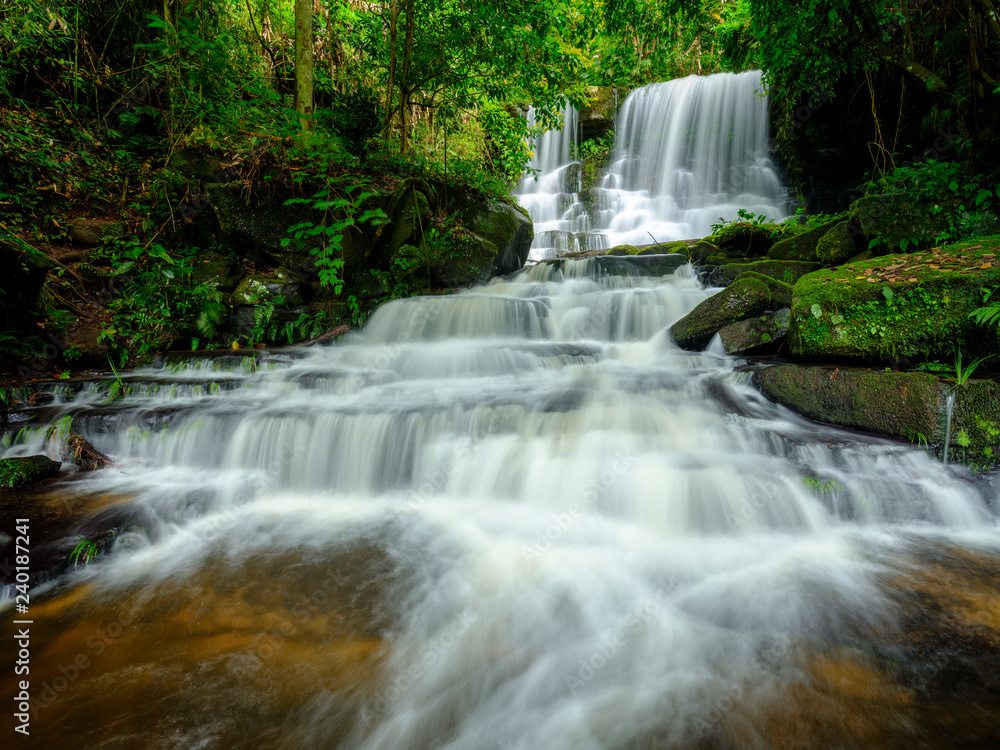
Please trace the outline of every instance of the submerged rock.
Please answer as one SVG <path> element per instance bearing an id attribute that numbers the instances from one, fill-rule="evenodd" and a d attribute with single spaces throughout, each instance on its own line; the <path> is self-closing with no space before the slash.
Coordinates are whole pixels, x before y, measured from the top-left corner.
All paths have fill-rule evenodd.
<path id="1" fill-rule="evenodd" d="M 0 459 L 0 490 L 8 490 L 17 488 L 55 476 L 59 471 L 61 463 L 50 459 L 43 455 L 26 457 L 4 458 Z"/>

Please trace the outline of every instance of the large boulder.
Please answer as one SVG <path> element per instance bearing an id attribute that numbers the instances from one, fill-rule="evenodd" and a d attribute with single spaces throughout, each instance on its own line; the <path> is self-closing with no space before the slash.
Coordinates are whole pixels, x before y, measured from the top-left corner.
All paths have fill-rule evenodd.
<path id="1" fill-rule="evenodd" d="M 522 208 L 500 201 L 491 200 L 472 204 L 465 214 L 464 223 L 468 230 L 497 249 L 497 253 L 490 271 L 491 275 L 502 275 L 514 272 L 522 268 L 527 258 L 534 236 L 533 224 L 529 216 Z"/>
<path id="2" fill-rule="evenodd" d="M 948 458 L 980 468 L 995 466 L 1000 455 L 1000 385 L 990 380 L 971 380 L 959 386 L 930 374 L 824 366 L 789 365 L 771 367 L 757 371 L 754 380 L 763 393 L 772 399 L 812 419 L 849 428 L 871 431 L 908 440 L 928 447 L 939 457 L 944 458 L 945 444 L 949 449 Z M 948 400 L 953 402 L 949 421 Z"/>
<path id="3" fill-rule="evenodd" d="M 0 491 L 13 489 L 55 476 L 58 472 L 61 466 L 60 462 L 54 461 L 43 455 L 9 458 L 0 459 Z"/>
<path id="4" fill-rule="evenodd" d="M 863 197 L 852 204 L 852 216 L 867 239 L 880 239 L 890 251 L 901 247 L 905 240 L 907 249 L 915 249 L 919 246 L 925 247 L 932 243 L 936 236 L 947 230 L 947 219 L 944 212 L 934 213 L 929 205 L 918 201 L 904 194 L 882 194 Z"/>
<path id="5" fill-rule="evenodd" d="M 845 358 L 875 362 L 904 363 L 928 360 L 951 361 L 957 347 L 970 361 L 973 357 L 993 355 L 1000 347 L 1000 337 L 996 327 L 978 326 L 968 316 L 983 304 L 982 289 L 1000 288 L 1000 236 L 981 238 L 913 254 L 885 256 L 812 273 L 800 279 L 795 285 L 789 341 L 793 355 L 811 358 Z"/>
<path id="6" fill-rule="evenodd" d="M 127 228 L 125 222 L 106 218 L 79 218 L 68 221 L 68 236 L 74 244 L 90 247 L 94 247 L 123 238 L 127 235 Z"/>
<path id="7" fill-rule="evenodd" d="M 587 92 L 587 102 L 579 111 L 579 121 L 582 141 L 602 137 L 613 129 L 618 101 L 617 90 L 605 87 L 588 87 Z"/>
<path id="8" fill-rule="evenodd" d="M 282 297 L 285 306 L 292 306 L 300 304 L 302 300 L 300 285 L 288 277 L 284 278 L 259 274 L 251 274 L 243 279 L 231 296 L 231 304 L 235 306 L 251 306 L 262 303 L 268 303 L 276 297 Z"/>
<path id="9" fill-rule="evenodd" d="M 707 345 L 718 331 L 728 325 L 753 317 L 759 316 L 771 306 L 773 295 L 769 286 L 756 275 L 746 274 L 737 279 L 730 286 L 702 302 L 689 313 L 675 323 L 670 329 L 670 335 L 677 344 L 684 349 L 697 350 Z"/>

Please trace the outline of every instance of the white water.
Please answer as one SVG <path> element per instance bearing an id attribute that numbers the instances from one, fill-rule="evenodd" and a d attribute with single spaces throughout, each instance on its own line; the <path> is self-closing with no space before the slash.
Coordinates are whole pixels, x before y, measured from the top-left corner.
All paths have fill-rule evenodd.
<path id="1" fill-rule="evenodd" d="M 711 235 L 713 224 L 737 218 L 739 208 L 779 221 L 787 217 L 786 191 L 770 158 L 768 108 L 759 70 L 741 73 L 694 76 L 641 87 L 628 95 L 616 120 L 616 145 L 608 173 L 590 193 L 587 205 L 579 200 L 579 174 L 571 160 L 570 142 L 576 130 L 575 110 L 563 110 L 566 124 L 561 132 L 547 132 L 536 144 L 532 168 L 542 172 L 537 180 L 526 176 L 517 195 L 536 223 L 536 238 L 530 257 L 537 260 L 579 250 L 607 248 L 622 244 L 643 245 Z"/>
<path id="2" fill-rule="evenodd" d="M 167 584 L 190 591 L 198 629 L 215 622 L 203 581 L 276 598 L 278 610 L 257 611 L 225 594 L 242 628 L 276 629 L 284 616 L 300 649 L 317 627 L 334 627 L 342 609 L 308 620 L 286 614 L 281 602 L 315 597 L 328 568 L 343 574 L 339 554 L 365 544 L 380 549 L 393 573 L 388 579 L 363 579 L 382 609 L 355 613 L 379 623 L 385 650 L 380 670 L 353 678 L 372 687 L 359 693 L 341 678 L 310 679 L 309 662 L 320 663 L 336 642 L 319 641 L 310 658 L 285 646 L 274 659 L 254 650 L 226 652 L 227 629 L 181 685 L 169 666 L 183 643 L 177 624 L 155 643 L 157 657 L 142 667 L 119 666 L 94 688 L 111 701 L 158 679 L 155 719 L 116 715 L 135 746 L 208 747 L 266 747 L 582 749 L 687 748 L 732 731 L 732 701 L 751 692 L 763 703 L 801 676 L 792 658 L 803 643 L 821 643 L 843 627 L 876 628 L 895 620 L 895 607 L 878 584 L 887 556 L 925 537 L 998 549 L 1000 539 L 985 496 L 963 474 L 905 446 L 819 427 L 763 400 L 728 358 L 676 349 L 663 330 L 707 295 L 687 266 L 666 278 L 598 277 L 594 260 L 540 266 L 457 296 L 394 301 L 378 309 L 363 333 L 344 343 L 221 370 L 208 361 L 166 371 L 154 368 L 129 375 L 133 395 L 107 409 L 94 389 L 54 408 L 121 465 L 72 484 L 65 493 L 128 498 L 140 525 L 119 551 L 73 576 L 92 585 L 81 606 L 105 624 L 127 596 L 148 600 Z M 86 705 L 68 698 L 46 709 L 44 727 Z M 35 453 L 47 445 L 41 429 L 7 453 Z M 319 571 L 296 588 L 285 579 L 295 567 Z M 155 608 L 144 628 L 167 615 Z M 111 726 L 102 738 L 127 735 Z M 291 683 L 289 698 L 273 685 Z"/>

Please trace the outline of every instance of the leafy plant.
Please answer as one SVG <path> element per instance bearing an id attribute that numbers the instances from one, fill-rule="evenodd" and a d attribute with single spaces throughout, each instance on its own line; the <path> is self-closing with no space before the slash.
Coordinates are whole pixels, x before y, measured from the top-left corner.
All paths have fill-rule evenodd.
<path id="1" fill-rule="evenodd" d="M 284 205 L 303 204 L 323 215 L 319 221 L 303 221 L 288 228 L 291 237 L 282 238 L 281 245 L 287 247 L 294 243 L 307 247 L 310 254 L 315 257 L 320 283 L 333 289 L 339 295 L 345 283 L 342 274 L 345 262 L 343 256 L 343 241 L 346 232 L 367 223 L 380 227 L 390 219 L 380 207 L 361 210 L 364 203 L 379 194 L 373 191 L 364 191 L 360 184 L 342 184 L 342 180 L 325 176 L 325 185 L 310 198 L 291 198 Z"/>
<path id="2" fill-rule="evenodd" d="M 989 355 L 978 358 L 963 367 L 962 356 L 961 350 L 957 349 L 955 353 L 954 368 L 951 374 L 951 378 L 955 383 L 955 387 L 961 387 L 970 379 L 982 363 L 989 359 L 994 355 Z"/>
<path id="3" fill-rule="evenodd" d="M 80 535 L 76 535 L 80 540 L 69 554 L 69 560 L 75 568 L 80 562 L 86 567 L 92 559 L 96 557 L 99 551 L 98 543 L 89 540 Z"/>

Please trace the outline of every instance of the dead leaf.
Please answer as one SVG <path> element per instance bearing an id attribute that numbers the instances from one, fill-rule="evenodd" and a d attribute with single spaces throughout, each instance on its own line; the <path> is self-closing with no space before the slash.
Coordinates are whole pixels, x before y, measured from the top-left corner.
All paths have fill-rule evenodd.
<path id="1" fill-rule="evenodd" d="M 878 280 L 875 278 L 868 278 L 867 281 L 869 283 L 877 283 Z"/>

